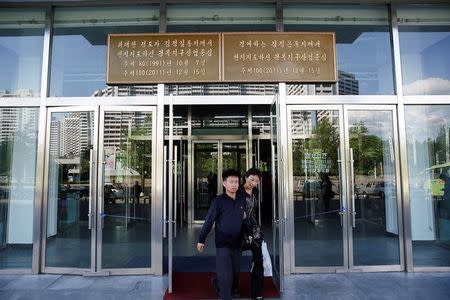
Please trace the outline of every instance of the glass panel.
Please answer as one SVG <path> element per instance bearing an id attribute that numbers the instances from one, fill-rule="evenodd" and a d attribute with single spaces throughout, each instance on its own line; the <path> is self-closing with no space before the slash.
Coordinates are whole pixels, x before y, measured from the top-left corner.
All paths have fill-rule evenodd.
<path id="1" fill-rule="evenodd" d="M 237 3 L 233 4 L 167 4 L 167 32 L 233 32 L 242 31 L 246 32 L 251 31 L 275 31 L 276 27 L 275 16 L 275 6 L 272 4 L 262 4 Z M 219 84 L 174 84 L 166 85 L 165 94 L 182 95 L 273 95 L 277 93 L 278 84 L 243 84 L 221 83 Z"/>
<path id="2" fill-rule="evenodd" d="M 349 111 L 349 140 L 350 146 L 353 150 L 353 175 L 352 184 L 354 184 L 355 198 L 356 225 L 353 229 L 353 245 L 354 265 L 400 265 L 400 260 L 397 212 L 397 188 L 395 170 L 395 160 L 393 126 L 393 116 L 391 111 Z"/>
<path id="3" fill-rule="evenodd" d="M 338 75 L 338 85 L 312 85 L 288 84 L 288 94 L 295 95 L 326 94 L 355 95 L 374 95 L 381 94 L 390 95 L 394 94 L 393 77 L 393 69 L 390 30 L 387 6 L 343 5 L 336 6 L 330 5 L 285 5 L 283 15 L 285 26 L 285 31 L 336 32 L 336 48 Z"/>
<path id="4" fill-rule="evenodd" d="M 34 205 L 35 187 L 35 174 L 38 128 L 39 108 L 0 108 L 0 269 L 11 268 L 31 268 L 32 264 Z"/>
<path id="5" fill-rule="evenodd" d="M 91 268 L 91 231 L 88 225 L 88 218 L 90 202 L 90 188 L 92 179 L 90 172 L 90 157 L 94 141 L 94 112 L 59 112 L 51 114 L 48 175 L 48 199 L 46 243 L 46 267 Z"/>
<path id="6" fill-rule="evenodd" d="M 194 176 L 193 180 L 194 188 L 194 220 L 204 220 L 205 218 L 212 199 L 216 197 L 218 193 L 218 143 L 194 143 Z"/>
<path id="7" fill-rule="evenodd" d="M 103 183 L 103 205 L 102 268 L 151 268 L 151 225 L 152 153 L 152 112 L 105 112 L 103 151 L 104 170 Z"/>
<path id="8" fill-rule="evenodd" d="M 450 53 L 450 6 L 438 7 L 425 7 L 407 7 L 399 8 L 397 12 L 399 24 L 399 36 L 402 68 L 403 90 L 405 95 L 450 95 L 450 59 L 448 53 Z"/>
<path id="9" fill-rule="evenodd" d="M 338 160 L 340 140 L 339 121 L 339 111 L 318 110 L 316 111 L 293 111 L 291 118 L 292 151 L 293 163 L 293 185 L 295 248 L 295 266 L 303 267 L 332 266 L 343 266 L 343 237 L 342 220 L 339 213 L 341 209 L 340 193 L 340 177 Z"/>
<path id="10" fill-rule="evenodd" d="M 247 169 L 247 155 L 246 151 L 247 151 L 245 143 L 222 143 L 222 170 L 233 169 L 238 171 L 241 175 L 243 177 Z M 219 189 L 223 192 L 223 189 Z"/>
<path id="11" fill-rule="evenodd" d="M 221 135 L 248 135 L 248 106 L 244 105 L 234 106 L 219 106 L 215 105 L 213 111 L 211 110 L 211 106 L 195 106 L 192 110 L 192 119 L 191 123 L 192 129 L 192 135 L 210 135 L 214 136 Z"/>
<path id="12" fill-rule="evenodd" d="M 96 97 L 148 95 L 157 94 L 156 85 L 146 86 L 118 86 L 114 87 L 106 85 L 106 67 L 107 33 L 140 33 L 157 32 L 159 27 L 159 8 L 155 6 L 135 6 L 131 7 L 87 8 L 55 8 L 54 34 L 53 38 L 50 96 L 92 96 Z"/>
<path id="13" fill-rule="evenodd" d="M 275 31 L 275 6 L 272 4 L 242 4 L 214 4 L 213 6 L 209 4 L 169 4 L 167 7 L 167 32 L 216 32 L 239 31 Z"/>
<path id="14" fill-rule="evenodd" d="M 42 66 L 44 26 L 45 22 L 45 12 L 41 10 L 11 9 L 6 9 L 2 8 L 0 14 L 0 97 L 40 97 L 40 85 Z"/>
<path id="15" fill-rule="evenodd" d="M 409 176 L 409 184 L 411 217 L 413 256 L 414 267 L 450 267 L 450 137 L 450 105 L 430 105 L 428 106 L 405 106 L 405 120 L 412 120 L 406 124 Z"/>
<path id="16" fill-rule="evenodd" d="M 222 83 L 218 84 L 165 84 L 165 95 L 169 95 L 172 94 L 176 96 L 201 95 L 275 95 L 278 91 L 278 84 L 273 84 L 269 83 L 263 84 L 254 83 L 244 84 Z"/>

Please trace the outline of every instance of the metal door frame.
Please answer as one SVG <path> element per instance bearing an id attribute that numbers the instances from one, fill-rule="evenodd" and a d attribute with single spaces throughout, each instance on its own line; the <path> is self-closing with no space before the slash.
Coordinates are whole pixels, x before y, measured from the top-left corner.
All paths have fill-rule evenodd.
<path id="1" fill-rule="evenodd" d="M 292 104 L 287 106 L 288 113 L 287 117 L 288 127 L 288 149 L 290 150 L 288 155 L 289 177 L 288 181 L 289 189 L 289 198 L 286 204 L 289 208 L 289 226 L 291 229 L 289 246 L 291 255 L 291 261 L 290 266 L 293 273 L 352 272 L 401 271 L 405 269 L 403 235 L 403 225 L 402 212 L 399 146 L 397 116 L 397 109 L 395 105 L 348 105 L 344 104 L 302 105 Z M 343 205 L 343 238 L 343 257 L 344 263 L 342 267 L 301 267 L 295 266 L 295 242 L 293 200 L 293 168 L 291 124 L 292 111 L 314 111 L 317 110 L 339 110 L 340 159 L 342 160 L 339 167 L 341 175 L 341 205 Z M 349 132 L 348 115 L 351 110 L 372 111 L 392 111 L 393 141 L 395 160 L 395 172 L 397 188 L 397 214 L 400 264 L 394 265 L 353 266 L 353 243 L 352 220 L 351 210 L 353 209 L 350 192 L 352 188 L 350 180 L 349 149 Z"/>
<path id="2" fill-rule="evenodd" d="M 161 238 L 156 236 L 156 227 L 159 222 L 153 217 L 154 213 L 157 208 L 156 189 L 155 179 L 156 175 L 156 127 L 156 113 L 157 109 L 156 106 L 101 106 L 100 111 L 99 136 L 98 143 L 99 147 L 98 156 L 98 162 L 103 161 L 104 145 L 104 136 L 105 114 L 107 112 L 152 112 L 152 134 L 151 138 L 152 142 L 152 158 L 151 201 L 151 244 L 157 244 Z M 103 163 L 97 163 L 98 170 L 97 207 L 98 207 L 96 215 L 97 223 L 97 235 L 96 246 L 97 252 L 96 269 L 98 274 L 113 275 L 126 275 L 153 274 L 155 269 L 153 257 L 156 253 L 151 252 L 151 256 L 150 259 L 152 263 L 150 268 L 102 268 L 102 240 L 103 234 L 102 230 L 103 214 L 103 192 L 102 184 L 104 177 Z M 152 247 L 150 244 L 150 250 Z"/>
<path id="3" fill-rule="evenodd" d="M 96 168 L 92 167 L 92 178 L 90 178 L 90 195 L 92 195 L 89 200 L 90 203 L 89 208 L 90 213 L 89 220 L 91 224 L 91 253 L 90 268 L 78 268 L 56 267 L 46 267 L 46 245 L 47 233 L 48 211 L 48 189 L 49 177 L 50 141 L 51 119 L 52 113 L 89 112 L 94 112 L 94 126 L 93 130 L 94 134 L 93 143 L 92 142 L 93 148 L 92 163 L 95 167 L 96 160 L 96 155 L 98 148 L 99 108 L 98 106 L 71 106 L 69 107 L 52 107 L 47 108 L 46 137 L 45 144 L 44 177 L 42 219 L 41 252 L 41 269 L 43 273 L 66 274 L 77 274 L 81 275 L 95 272 L 96 246 L 96 225 L 95 218 L 92 218 L 92 212 L 96 211 L 95 191 L 97 186 L 97 179 Z"/>
<path id="4" fill-rule="evenodd" d="M 347 224 L 345 216 L 345 211 L 347 194 L 347 184 L 341 184 L 340 197 L 341 207 L 343 208 L 344 214 L 342 218 L 342 232 L 343 266 L 332 266 L 324 267 L 320 266 L 314 267 L 301 267 L 295 265 L 295 237 L 294 202 L 293 196 L 294 194 L 293 171 L 292 138 L 292 127 L 291 120 L 293 111 L 312 111 L 321 110 L 338 111 L 339 119 L 339 134 L 340 140 L 338 148 L 341 154 L 341 159 L 343 158 L 344 148 L 344 139 L 343 130 L 344 126 L 343 113 L 343 109 L 342 105 L 287 105 L 288 139 L 288 167 L 289 177 L 287 181 L 289 186 L 289 194 L 286 205 L 290 208 L 288 209 L 289 217 L 289 227 L 292 228 L 290 242 L 289 244 L 291 256 L 291 269 L 293 273 L 322 273 L 341 272 L 348 269 L 348 249 Z M 340 177 L 343 183 L 347 182 L 346 174 L 344 171 L 343 164 L 338 161 Z"/>
<path id="5" fill-rule="evenodd" d="M 346 174 L 353 172 L 350 168 L 350 158 L 349 131 L 350 125 L 348 121 L 350 111 L 390 111 L 392 115 L 393 145 L 394 149 L 396 193 L 397 207 L 398 240 L 399 242 L 399 256 L 400 260 L 398 265 L 367 265 L 355 266 L 353 260 L 354 257 L 352 221 L 352 214 L 348 213 L 347 223 L 349 263 L 348 272 L 360 272 L 401 271 L 405 270 L 403 231 L 402 206 L 400 170 L 399 140 L 398 133 L 397 110 L 396 105 L 343 105 L 344 119 L 345 155 L 345 164 Z M 355 213 L 355 208 L 353 207 L 351 198 L 347 196 L 347 207 Z M 348 192 L 352 190 L 352 182 L 348 176 L 346 183 Z"/>
<path id="6" fill-rule="evenodd" d="M 221 175 L 223 171 L 222 148 L 223 143 L 240 144 L 244 144 L 246 148 L 246 169 L 250 168 L 249 167 L 249 145 L 248 139 L 236 139 L 230 138 L 236 136 L 232 136 L 228 139 L 221 136 L 221 139 L 201 138 L 190 139 L 190 144 L 191 153 L 188 153 L 189 158 L 191 161 L 190 165 L 190 170 L 188 170 L 188 192 L 189 196 L 188 205 L 189 212 L 187 214 L 191 216 L 190 223 L 193 224 L 203 224 L 204 220 L 195 219 L 195 215 L 194 212 L 195 208 L 194 203 L 194 187 L 193 189 L 194 182 L 195 154 L 194 156 L 195 148 L 195 144 L 217 144 L 218 149 L 217 166 L 217 170 L 218 174 L 217 179 L 218 194 L 222 194 L 218 192 L 222 185 L 222 179 Z"/>

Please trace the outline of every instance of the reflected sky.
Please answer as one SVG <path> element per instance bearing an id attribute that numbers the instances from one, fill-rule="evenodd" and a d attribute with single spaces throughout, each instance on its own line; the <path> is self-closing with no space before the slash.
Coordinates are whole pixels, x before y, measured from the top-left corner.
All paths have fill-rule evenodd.
<path id="1" fill-rule="evenodd" d="M 405 32 L 399 31 L 403 82 L 405 95 L 438 94 L 450 94 L 450 62 L 448 54 L 450 51 L 450 27 L 446 26 L 449 30 L 445 33 L 445 27 L 441 27 L 443 32 L 418 32 L 425 29 L 420 27 L 406 28 L 403 30 L 417 30 L 417 32 Z"/>
<path id="2" fill-rule="evenodd" d="M 431 105 L 427 106 L 405 106 L 405 114 L 407 137 L 414 137 L 414 141 L 420 142 L 424 142 L 430 139 L 436 139 L 439 133 L 439 128 L 445 126 L 449 131 L 450 127 L 450 107 L 442 105 Z"/>

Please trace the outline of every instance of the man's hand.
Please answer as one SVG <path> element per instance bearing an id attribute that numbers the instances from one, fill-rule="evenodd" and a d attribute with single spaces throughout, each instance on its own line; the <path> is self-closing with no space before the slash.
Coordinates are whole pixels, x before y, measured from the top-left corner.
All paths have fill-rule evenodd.
<path id="1" fill-rule="evenodd" d="M 197 248 L 198 252 L 201 252 L 199 253 L 203 252 L 204 248 L 204 244 L 202 243 L 197 243 Z"/>

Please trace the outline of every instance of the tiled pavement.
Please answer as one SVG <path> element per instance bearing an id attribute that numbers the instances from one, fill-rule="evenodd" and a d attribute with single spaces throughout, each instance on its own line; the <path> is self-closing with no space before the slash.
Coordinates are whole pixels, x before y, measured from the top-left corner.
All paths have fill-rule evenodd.
<path id="1" fill-rule="evenodd" d="M 285 289 L 281 299 L 407 299 L 450 299 L 450 273 L 409 273 L 398 272 L 394 273 L 352 273 L 330 274 L 305 274 L 288 276 L 285 280 Z M 162 299 L 167 282 L 167 277 L 153 276 L 128 276 L 88 277 L 65 275 L 0 275 L 0 299 L 44 299 L 49 300 L 58 299 L 80 299 L 84 300 L 95 299 Z"/>

